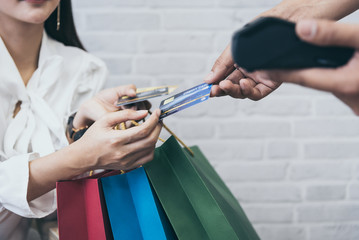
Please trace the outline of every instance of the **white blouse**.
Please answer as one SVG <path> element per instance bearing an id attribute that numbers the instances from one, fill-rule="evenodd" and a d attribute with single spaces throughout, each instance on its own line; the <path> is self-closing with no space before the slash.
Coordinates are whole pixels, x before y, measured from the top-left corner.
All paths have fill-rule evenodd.
<path id="1" fill-rule="evenodd" d="M 83 101 L 91 97 L 102 88 L 107 76 L 107 71 L 104 63 L 97 58 L 75 47 L 68 47 L 50 38 L 44 32 L 41 47 L 38 68 L 34 73 L 27 86 L 25 86 L 19 72 L 4 43 L 0 37 L 0 239 L 14 240 L 23 239 L 28 229 L 28 218 L 41 218 L 56 210 L 56 199 L 54 190 L 30 202 L 26 201 L 29 173 L 28 162 L 36 158 L 50 154 L 68 145 L 65 133 L 68 116 L 75 111 Z M 17 101 L 22 101 L 21 109 L 14 119 L 13 114 Z"/>

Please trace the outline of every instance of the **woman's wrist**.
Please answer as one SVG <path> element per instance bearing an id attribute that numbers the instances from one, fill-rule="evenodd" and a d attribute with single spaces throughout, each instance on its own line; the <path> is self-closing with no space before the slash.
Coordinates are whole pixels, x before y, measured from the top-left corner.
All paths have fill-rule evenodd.
<path id="1" fill-rule="evenodd" d="M 41 196 L 51 190 L 54 189 L 57 181 L 72 179 L 91 170 L 90 164 L 88 163 L 91 159 L 88 157 L 93 157 L 85 150 L 84 152 L 84 147 L 81 143 L 72 144 L 53 153 L 46 156 L 35 159 L 29 162 L 29 178 L 27 198 L 29 202 Z"/>
<path id="2" fill-rule="evenodd" d="M 64 166 L 68 173 L 70 173 L 71 178 L 78 176 L 88 171 L 89 168 L 86 163 L 87 159 L 87 157 L 83 150 L 83 146 L 76 142 L 67 147 L 66 152 L 67 154 L 71 155 L 71 157 L 64 161 Z"/>
<path id="3" fill-rule="evenodd" d="M 74 165 L 74 167 L 83 173 L 97 169 L 98 157 L 98 149 L 96 149 L 91 142 L 85 141 L 85 139 L 79 139 L 81 140 L 75 142 L 71 144 L 72 150 L 76 156 L 76 162 Z"/>
<path id="4" fill-rule="evenodd" d="M 76 117 L 77 113 L 73 113 L 69 118 L 67 124 L 67 132 L 66 134 L 68 139 L 70 143 L 74 142 L 81 138 L 87 130 L 88 129 L 88 125 L 81 127 L 78 128 L 74 126 L 74 120 Z"/>

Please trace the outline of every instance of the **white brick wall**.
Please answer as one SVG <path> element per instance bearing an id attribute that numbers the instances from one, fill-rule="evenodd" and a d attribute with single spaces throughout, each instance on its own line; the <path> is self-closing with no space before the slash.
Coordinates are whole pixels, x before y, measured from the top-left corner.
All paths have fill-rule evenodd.
<path id="1" fill-rule="evenodd" d="M 293 85 L 284 85 L 274 93 L 262 101 L 237 100 L 229 98 L 216 98 L 170 117 L 165 121 L 186 143 L 199 145 L 241 203 L 263 240 L 299 240 L 359 239 L 359 118 L 355 117 L 347 107 L 329 94 Z M 181 90 L 201 83 L 203 78 L 209 71 L 215 59 L 228 43 L 233 32 L 262 11 L 275 5 L 280 0 L 102 0 L 77 0 L 73 1 L 77 26 L 82 40 L 89 51 L 105 60 L 111 73 L 107 86 L 134 83 L 139 87 L 153 86 L 164 84 L 178 84 Z M 359 22 L 359 14 L 353 14 L 346 21 Z M 158 106 L 160 99 L 152 101 L 154 107 Z"/>

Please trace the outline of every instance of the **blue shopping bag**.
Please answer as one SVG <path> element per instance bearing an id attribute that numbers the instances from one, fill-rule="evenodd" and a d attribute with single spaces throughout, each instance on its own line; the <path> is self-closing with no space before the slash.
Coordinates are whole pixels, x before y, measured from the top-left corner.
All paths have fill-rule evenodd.
<path id="1" fill-rule="evenodd" d="M 154 239 L 158 240 L 165 239 L 177 239 L 171 226 L 156 196 L 152 190 L 145 171 L 142 167 L 141 167 L 126 173 L 101 178 L 101 182 L 102 186 L 108 214 L 113 234 L 114 240 L 123 240 L 127 239 L 134 240 L 147 240 Z"/>

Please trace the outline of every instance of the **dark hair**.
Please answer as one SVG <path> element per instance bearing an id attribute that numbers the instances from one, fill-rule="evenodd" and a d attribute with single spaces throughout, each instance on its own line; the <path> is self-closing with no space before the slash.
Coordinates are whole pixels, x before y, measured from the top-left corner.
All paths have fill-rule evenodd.
<path id="1" fill-rule="evenodd" d="M 72 11 L 71 0 L 60 0 L 60 28 L 57 32 L 57 7 L 54 11 L 50 16 L 45 22 L 45 29 L 48 35 L 52 38 L 62 43 L 67 46 L 73 46 L 85 50 L 85 49 L 80 40 L 77 34 L 74 22 Z"/>

